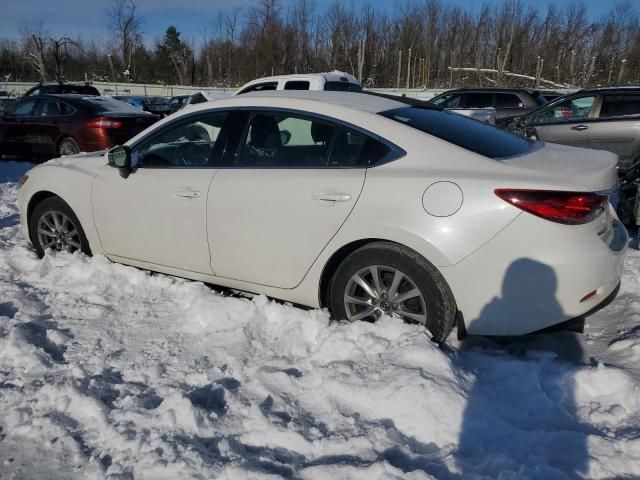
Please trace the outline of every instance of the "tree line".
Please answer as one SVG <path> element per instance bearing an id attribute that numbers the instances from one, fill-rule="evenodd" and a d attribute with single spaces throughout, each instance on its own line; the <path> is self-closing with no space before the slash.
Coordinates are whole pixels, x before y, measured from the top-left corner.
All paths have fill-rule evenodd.
<path id="1" fill-rule="evenodd" d="M 562 7 L 551 5 L 543 11 L 527 0 L 505 0 L 501 3 L 470 8 L 450 4 L 442 0 L 405 0 L 389 10 L 366 4 L 358 6 L 337 0 L 320 9 L 310 0 L 299 0 L 288 5 L 281 0 L 257 0 L 254 6 L 244 9 L 238 8 L 217 12 L 204 32 L 179 32 L 170 24 L 163 38 L 148 46 L 143 40 L 144 18 L 135 0 L 113 0 L 106 12 L 108 41 L 82 40 L 71 32 L 59 37 L 49 35 L 46 24 L 23 24 L 20 39 L 0 39 L 0 74 L 7 80 L 18 81 L 89 80 L 233 87 L 260 76 L 340 70 L 354 74 L 367 87 L 440 88 L 474 85 L 505 85 L 556 88 L 640 83 L 640 20 L 632 2 L 623 0 L 613 4 L 608 13 L 599 18 L 593 18 L 585 5 L 577 1 Z"/>

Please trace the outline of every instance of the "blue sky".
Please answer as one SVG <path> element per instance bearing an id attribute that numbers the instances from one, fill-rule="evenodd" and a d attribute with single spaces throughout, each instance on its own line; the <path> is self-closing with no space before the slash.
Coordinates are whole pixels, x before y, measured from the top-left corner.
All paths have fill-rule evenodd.
<path id="1" fill-rule="evenodd" d="M 73 37 L 80 36 L 85 39 L 95 38 L 101 40 L 107 38 L 108 34 L 106 23 L 105 12 L 110 0 L 2 0 L 2 12 L 0 16 L 0 36 L 18 38 L 20 34 L 20 24 L 27 22 L 43 22 L 50 33 L 56 36 L 69 35 Z M 258 0 L 136 0 L 143 20 L 144 39 L 150 47 L 154 40 L 161 37 L 168 26 L 172 24 L 183 33 L 183 37 L 199 40 L 203 35 L 204 30 L 210 25 L 219 10 L 228 10 L 238 6 L 246 9 L 255 4 Z M 587 6 L 593 18 L 597 19 L 606 13 L 613 4 L 615 0 L 581 0 Z M 575 0 L 530 0 L 530 4 L 543 11 L 551 3 L 561 7 Z M 479 0 L 450 0 L 461 6 L 472 6 L 477 9 L 483 3 Z M 382 0 L 368 0 L 377 7 L 391 10 L 395 2 Z M 328 0 L 315 0 L 316 9 L 321 10 L 331 2 Z M 349 0 L 356 6 L 364 4 L 366 0 Z M 490 4 L 501 3 L 501 0 L 485 0 Z M 284 0 L 285 4 L 291 4 L 296 0 Z"/>

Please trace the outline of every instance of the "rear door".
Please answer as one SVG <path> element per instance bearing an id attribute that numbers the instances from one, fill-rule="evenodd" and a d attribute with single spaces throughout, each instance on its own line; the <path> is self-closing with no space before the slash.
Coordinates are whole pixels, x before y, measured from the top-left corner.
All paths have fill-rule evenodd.
<path id="1" fill-rule="evenodd" d="M 602 101 L 597 116 L 590 125 L 590 139 L 592 148 L 610 151 L 617 154 L 622 165 L 627 165 L 640 154 L 640 94 L 626 93 L 622 94 L 612 93 L 603 95 Z"/>
<path id="2" fill-rule="evenodd" d="M 496 120 L 498 121 L 503 119 L 520 115 L 526 112 L 527 108 L 523 100 L 515 93 L 499 93 L 495 93 L 495 98 Z"/>
<path id="3" fill-rule="evenodd" d="M 577 96 L 541 109 L 532 119 L 533 132 L 538 139 L 549 142 L 588 148 L 590 147 L 590 130 L 593 120 L 593 114 L 598 96 L 593 94 Z"/>
<path id="4" fill-rule="evenodd" d="M 281 288 L 293 288 L 300 283 L 317 257 L 346 220 L 356 203 L 363 186 L 370 147 L 369 136 L 323 119 L 304 114 L 264 109 L 238 113 L 235 138 L 230 138 L 226 145 L 238 145 L 227 150 L 223 163 L 213 179 L 207 205 L 207 227 L 212 258 L 212 268 L 216 276 Z"/>
<path id="5" fill-rule="evenodd" d="M 33 149 L 35 154 L 44 155 L 57 155 L 57 141 L 62 137 L 62 132 L 67 130 L 72 121 L 71 116 L 75 110 L 67 104 L 58 100 L 49 98 L 45 98 L 40 100 L 34 112 L 35 119 L 33 128 L 36 141 L 33 144 Z"/>

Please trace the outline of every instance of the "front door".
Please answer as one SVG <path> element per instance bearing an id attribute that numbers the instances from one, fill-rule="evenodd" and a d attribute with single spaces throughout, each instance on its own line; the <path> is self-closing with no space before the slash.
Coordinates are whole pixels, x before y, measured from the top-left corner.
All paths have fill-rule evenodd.
<path id="1" fill-rule="evenodd" d="M 327 121 L 295 113 L 264 110 L 245 113 L 242 125 L 237 130 L 242 134 L 230 144 L 239 146 L 226 152 L 222 165 L 213 179 L 207 205 L 208 232 L 212 258 L 212 267 L 216 276 L 281 288 L 293 288 L 299 284 L 317 257 L 346 220 L 358 200 L 365 178 L 368 136 Z"/>
<path id="2" fill-rule="evenodd" d="M 590 144 L 590 130 L 592 119 L 592 114 L 596 96 L 592 95 L 575 97 L 543 109 L 533 119 L 534 130 L 537 138 L 546 142 L 589 148 Z"/>
<path id="3" fill-rule="evenodd" d="M 210 113 L 175 121 L 132 147 L 132 162 L 134 169 L 126 179 L 121 176 L 119 170 L 110 166 L 105 166 L 96 177 L 93 189 L 93 213 L 101 243 L 107 255 L 115 256 L 193 272 L 211 274 L 209 247 L 207 240 L 206 217 L 207 196 L 210 184 L 215 172 L 214 161 L 220 150 L 216 142 L 225 117 L 224 113 Z"/>

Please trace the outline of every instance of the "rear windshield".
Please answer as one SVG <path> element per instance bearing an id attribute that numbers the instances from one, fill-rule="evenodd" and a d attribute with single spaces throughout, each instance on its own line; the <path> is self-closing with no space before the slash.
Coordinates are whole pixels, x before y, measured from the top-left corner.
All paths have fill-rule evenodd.
<path id="1" fill-rule="evenodd" d="M 129 104 L 122 101 L 107 97 L 85 97 L 80 101 L 86 106 L 90 108 L 94 113 L 98 114 L 121 113 L 134 113 L 143 115 L 144 113 L 140 109 L 136 108 Z"/>
<path id="2" fill-rule="evenodd" d="M 333 81 L 329 81 L 325 83 L 324 90 L 327 91 L 341 91 L 358 92 L 363 91 L 360 85 L 348 82 Z"/>
<path id="3" fill-rule="evenodd" d="M 504 131 L 482 122 L 454 113 L 440 110 L 411 107 L 405 107 L 381 112 L 380 115 L 411 127 L 484 156 L 495 159 L 520 155 L 524 154 L 532 150 L 534 143 L 526 138 Z"/>

